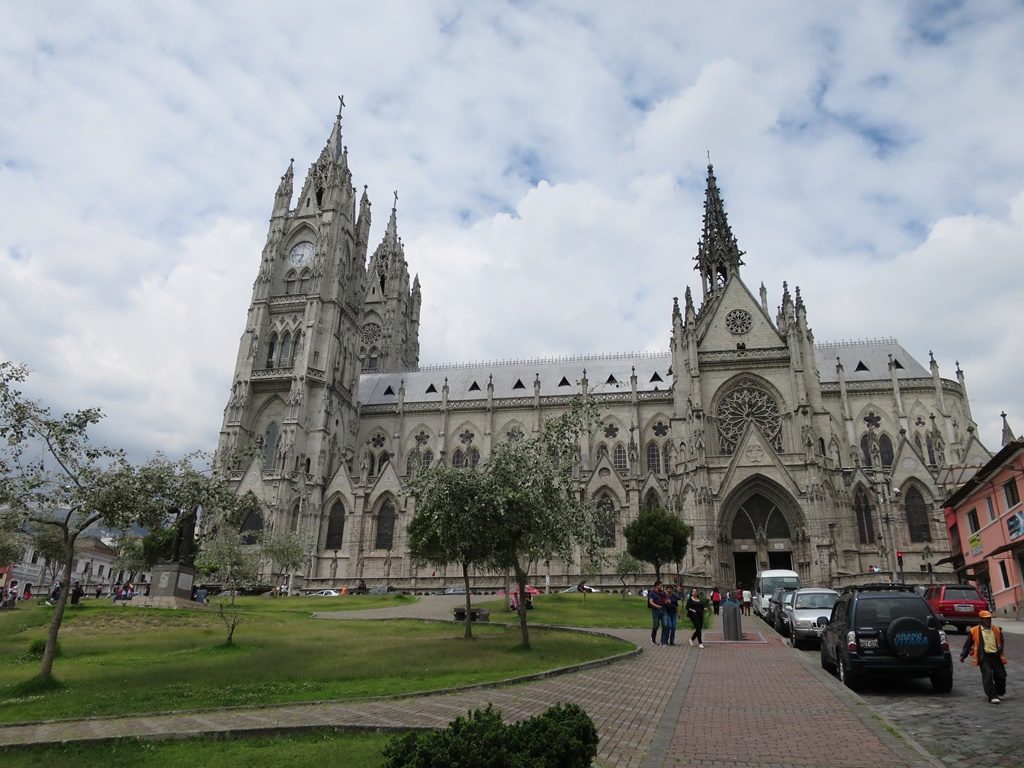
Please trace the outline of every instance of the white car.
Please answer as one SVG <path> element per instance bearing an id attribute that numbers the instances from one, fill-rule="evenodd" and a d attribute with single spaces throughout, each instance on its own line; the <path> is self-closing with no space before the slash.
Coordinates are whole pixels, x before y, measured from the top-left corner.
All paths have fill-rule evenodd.
<path id="1" fill-rule="evenodd" d="M 584 585 L 582 589 L 578 587 L 571 587 L 561 590 L 562 593 L 582 592 L 595 593 L 599 593 L 602 591 L 600 589 L 592 587 L 588 585 Z"/>
<path id="2" fill-rule="evenodd" d="M 801 588 L 792 593 L 792 600 L 784 605 L 783 609 L 785 613 L 791 644 L 796 648 L 801 648 L 805 641 L 820 640 L 824 625 L 828 623 L 832 610 L 839 596 L 835 590 L 824 588 Z"/>
<path id="3" fill-rule="evenodd" d="M 330 589 L 324 589 L 319 591 L 311 593 L 309 596 L 326 596 L 335 597 L 340 596 L 340 592 L 338 590 Z"/>

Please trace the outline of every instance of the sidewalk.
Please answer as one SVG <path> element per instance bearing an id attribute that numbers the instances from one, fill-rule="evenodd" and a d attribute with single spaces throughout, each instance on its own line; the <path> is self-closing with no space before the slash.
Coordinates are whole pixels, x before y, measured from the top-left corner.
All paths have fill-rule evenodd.
<path id="1" fill-rule="evenodd" d="M 822 765 L 822 754 L 829 755 L 829 765 L 851 768 L 870 764 L 898 768 L 936 765 L 892 734 L 872 716 L 860 699 L 817 675 L 793 652 L 778 643 L 733 644 L 710 641 L 702 651 L 690 646 L 664 647 L 651 645 L 646 629 L 604 630 L 638 645 L 643 653 L 623 661 L 523 684 L 403 698 L 340 703 L 330 702 L 0 726 L 0 745 L 101 740 L 130 736 L 149 738 L 215 733 L 219 735 L 265 733 L 325 727 L 399 729 L 413 727 L 441 727 L 468 710 L 492 703 L 509 721 L 537 714 L 555 703 L 571 701 L 580 704 L 594 720 L 601 738 L 597 765 L 636 768 L 804 767 Z M 456 601 L 434 598 L 399 609 L 404 617 L 434 618 L 449 614 Z M 392 609 L 362 612 L 384 619 Z M 332 617 L 354 620 L 362 617 L 338 613 Z"/>

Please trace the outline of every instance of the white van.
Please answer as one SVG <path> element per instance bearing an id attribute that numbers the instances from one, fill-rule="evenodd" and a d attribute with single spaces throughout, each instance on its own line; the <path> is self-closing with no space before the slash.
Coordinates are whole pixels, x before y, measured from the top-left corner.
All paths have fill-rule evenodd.
<path id="1" fill-rule="evenodd" d="M 753 593 L 753 609 L 756 614 L 763 617 L 767 611 L 770 597 L 777 588 L 783 587 L 800 588 L 801 586 L 799 574 L 793 570 L 775 569 L 758 572 L 756 578 Z"/>

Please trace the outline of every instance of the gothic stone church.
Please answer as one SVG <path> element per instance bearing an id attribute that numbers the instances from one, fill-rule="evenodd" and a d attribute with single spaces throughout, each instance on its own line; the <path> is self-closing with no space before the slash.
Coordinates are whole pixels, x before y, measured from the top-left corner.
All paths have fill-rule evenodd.
<path id="1" fill-rule="evenodd" d="M 667 352 L 419 366 L 420 283 L 410 276 L 393 206 L 383 238 L 370 253 L 371 206 L 365 189 L 358 197 L 341 133 L 341 114 L 294 202 L 292 164 L 280 181 L 239 349 L 217 451 L 241 494 L 251 492 L 263 503 L 264 515 L 251 515 L 245 527 L 294 531 L 309 543 L 310 555 L 303 586 L 309 590 L 358 580 L 424 590 L 440 585 L 442 574 L 409 561 L 404 534 L 416 502 L 404 491 L 411 472 L 438 462 L 471 467 L 486 460 L 494 444 L 534 432 L 581 393 L 596 399 L 603 421 L 580 448 L 579 493 L 614 512 L 615 526 L 602 532 L 610 555 L 625 546 L 623 528 L 647 507 L 664 506 L 694 528 L 684 568 L 688 582 L 748 585 L 760 568 L 793 568 L 809 583 L 828 584 L 841 575 L 894 568 L 894 552 L 903 551 L 906 571 L 920 571 L 950 555 L 947 534 L 937 509 L 948 491 L 991 456 L 979 442 L 961 369 L 944 379 L 933 356 L 925 367 L 894 339 L 816 344 L 801 293 L 784 285 L 779 306 L 771 310 L 766 288 L 751 292 L 741 274 L 743 253 L 732 234 L 713 169 L 709 164 L 701 240 L 694 258 L 701 289 L 672 304 Z M 537 582 L 572 583 L 578 564 L 535 564 Z M 261 452 L 247 465 L 228 458 L 255 441 Z M 617 584 L 609 572 L 591 576 L 592 583 Z M 498 583 L 498 575 L 476 574 L 481 586 Z"/>

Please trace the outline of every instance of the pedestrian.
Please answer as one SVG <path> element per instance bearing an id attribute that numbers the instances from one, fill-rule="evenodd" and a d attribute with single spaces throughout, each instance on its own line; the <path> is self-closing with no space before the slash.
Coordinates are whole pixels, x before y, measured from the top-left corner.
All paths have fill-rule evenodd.
<path id="1" fill-rule="evenodd" d="M 677 622 L 679 595 L 672 584 L 667 586 L 665 597 L 662 601 L 664 614 L 662 623 L 661 640 L 661 645 L 675 645 L 675 638 Z"/>
<path id="2" fill-rule="evenodd" d="M 78 605 L 85 593 L 79 581 L 76 581 L 70 594 L 72 605 Z"/>
<path id="3" fill-rule="evenodd" d="M 702 650 L 704 648 L 702 637 L 704 606 L 699 596 L 698 590 L 695 586 L 691 591 L 685 605 L 687 615 L 694 627 L 694 631 L 690 638 L 690 645 L 693 646 L 695 641 Z"/>
<path id="4" fill-rule="evenodd" d="M 752 592 L 748 589 L 743 589 L 742 592 L 743 614 L 747 615 L 751 615 L 752 601 Z"/>
<path id="5" fill-rule="evenodd" d="M 714 614 L 719 615 L 720 611 L 720 607 L 722 600 L 722 596 L 720 592 L 718 586 L 714 587 L 711 595 L 711 599 L 713 607 Z"/>
<path id="6" fill-rule="evenodd" d="M 98 584 L 95 588 L 95 599 L 99 600 L 101 596 L 102 590 L 102 586 Z"/>
<path id="7" fill-rule="evenodd" d="M 980 624 L 971 627 L 960 655 L 961 664 L 970 654 L 974 665 L 980 667 L 984 692 L 990 703 L 999 705 L 1001 696 L 1005 696 L 1006 688 L 1006 675 L 1005 666 L 1007 662 L 1004 652 L 1002 629 L 992 624 L 992 613 L 986 610 L 979 611 Z"/>
<path id="8" fill-rule="evenodd" d="M 662 604 L 662 589 L 660 580 L 656 580 L 653 586 L 647 593 L 647 604 L 651 611 L 652 617 L 651 642 L 656 645 L 658 644 L 658 632 L 663 622 L 664 614 L 664 608 Z"/>

